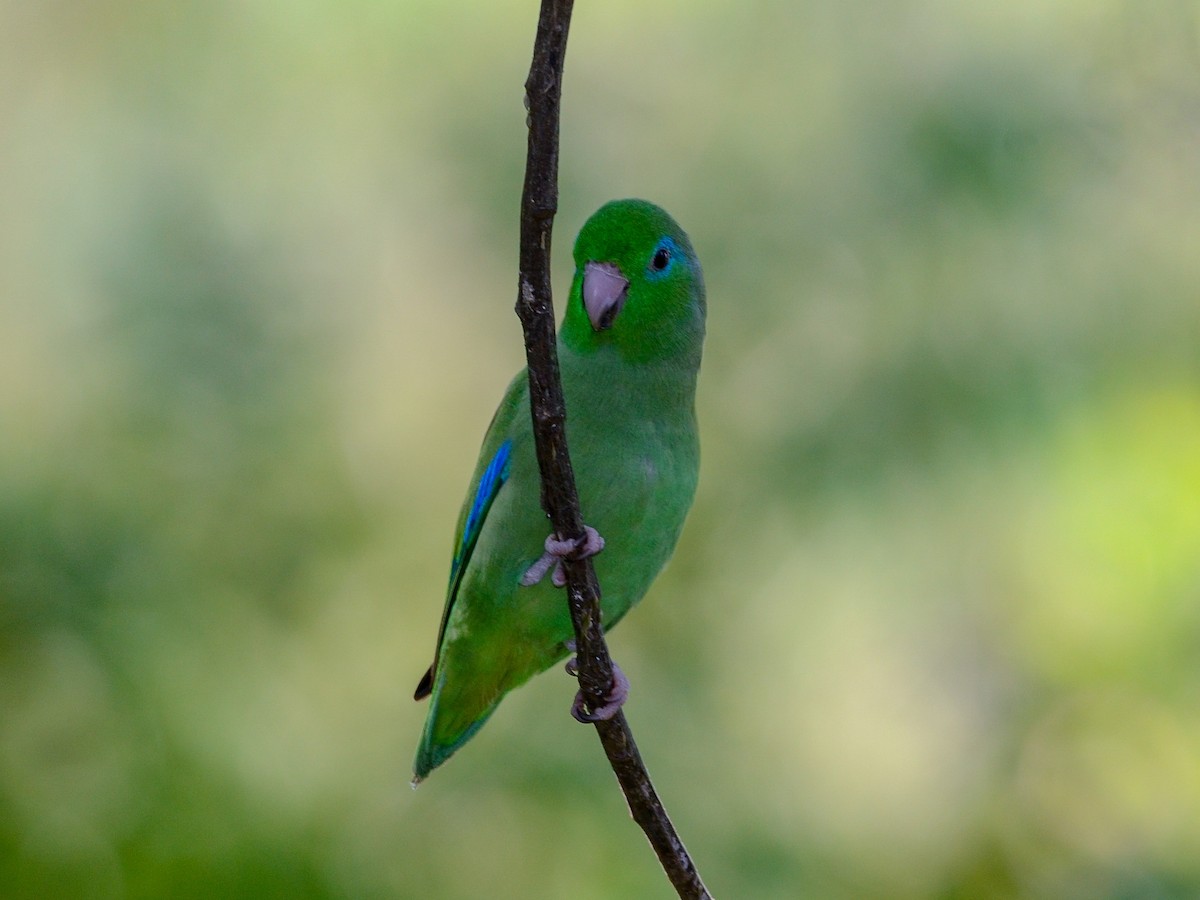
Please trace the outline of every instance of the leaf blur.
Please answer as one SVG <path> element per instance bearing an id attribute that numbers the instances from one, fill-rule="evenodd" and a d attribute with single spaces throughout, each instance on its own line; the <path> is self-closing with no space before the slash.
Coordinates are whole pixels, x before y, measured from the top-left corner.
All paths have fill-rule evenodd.
<path id="1" fill-rule="evenodd" d="M 699 397 L 704 461 L 699 497 L 675 560 L 610 643 L 634 687 L 627 713 L 666 804 L 715 895 L 762 898 L 1167 898 L 1200 894 L 1200 13 L 1186 2 L 763 3 L 611 1 L 577 6 L 565 81 L 556 282 L 561 304 L 575 229 L 605 199 L 640 195 L 664 205 L 689 230 L 707 271 L 710 330 Z M 525 144 L 521 94 L 536 13 L 533 3 L 394 3 L 39 3 L 0 6 L 0 886 L 8 897 L 668 897 L 670 889 L 628 816 L 593 735 L 566 715 L 574 686 L 556 671 L 515 692 L 474 742 L 415 794 L 406 785 L 423 711 L 409 697 L 433 650 L 457 510 L 491 409 L 523 357 L 515 314 L 517 208 Z"/>

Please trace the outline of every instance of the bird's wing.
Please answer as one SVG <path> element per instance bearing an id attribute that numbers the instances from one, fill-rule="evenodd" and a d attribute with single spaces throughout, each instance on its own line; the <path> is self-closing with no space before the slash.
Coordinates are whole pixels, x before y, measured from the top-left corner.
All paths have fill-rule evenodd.
<path id="1" fill-rule="evenodd" d="M 433 677 L 445 632 L 461 582 L 483 525 L 495 499 L 509 476 L 513 442 L 511 432 L 528 390 L 528 379 L 523 370 L 510 384 L 488 428 L 472 480 L 458 520 L 446 602 L 439 630 L 434 662 L 423 676 L 414 694 L 414 699 L 421 700 L 432 692 Z"/>

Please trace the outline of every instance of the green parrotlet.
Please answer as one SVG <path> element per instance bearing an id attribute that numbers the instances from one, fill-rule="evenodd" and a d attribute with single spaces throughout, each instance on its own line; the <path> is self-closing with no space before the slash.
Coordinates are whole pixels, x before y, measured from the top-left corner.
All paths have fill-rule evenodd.
<path id="1" fill-rule="evenodd" d="M 582 510 L 590 525 L 580 546 L 548 536 L 549 522 L 540 504 L 541 486 L 532 433 L 527 374 L 523 369 L 511 382 L 488 428 L 457 524 L 447 597 L 433 663 L 416 689 L 415 699 L 432 698 L 414 766 L 414 785 L 446 760 L 478 731 L 507 693 L 573 651 L 573 630 L 558 560 L 569 554 L 596 555 L 594 564 L 602 591 L 602 622 L 610 630 L 645 593 L 674 550 L 696 490 L 699 454 L 694 398 L 705 330 L 706 302 L 701 267 L 687 235 L 664 210 L 646 201 L 631 199 L 606 203 L 583 225 L 574 248 L 575 272 L 556 348 L 567 409 L 566 429 Z M 608 706 L 587 711 L 578 697 L 574 713 L 582 719 L 612 716 L 629 687 L 618 670 Z"/>

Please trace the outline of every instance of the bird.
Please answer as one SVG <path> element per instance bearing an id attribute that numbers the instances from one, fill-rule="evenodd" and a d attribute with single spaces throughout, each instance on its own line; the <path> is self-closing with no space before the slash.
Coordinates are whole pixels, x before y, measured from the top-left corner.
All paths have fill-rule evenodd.
<path id="1" fill-rule="evenodd" d="M 643 597 L 674 551 L 697 488 L 699 459 L 695 396 L 705 334 L 706 298 L 702 269 L 688 235 L 664 209 L 641 199 L 623 199 L 604 204 L 583 224 L 574 246 L 575 271 L 556 345 L 566 410 L 565 429 L 587 534 L 580 544 L 545 535 L 550 525 L 541 505 L 541 480 L 535 453 L 526 369 L 511 381 L 488 427 L 457 523 L 447 593 L 433 661 L 414 693 L 415 700 L 431 699 L 414 763 L 414 788 L 478 732 L 507 693 L 574 652 L 574 631 L 562 585 L 561 558 L 592 555 L 601 590 L 601 619 L 609 630 Z M 618 667 L 607 706 L 589 711 L 578 696 L 573 710 L 581 720 L 610 717 L 624 701 L 628 684 Z"/>

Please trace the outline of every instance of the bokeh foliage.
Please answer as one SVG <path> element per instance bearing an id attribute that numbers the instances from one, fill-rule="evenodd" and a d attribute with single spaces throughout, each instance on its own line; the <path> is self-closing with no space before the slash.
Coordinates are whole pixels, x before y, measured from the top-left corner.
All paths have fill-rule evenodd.
<path id="1" fill-rule="evenodd" d="M 635 684 L 628 712 L 656 780 L 709 885 L 719 896 L 766 898 L 1184 898 L 1200 893 L 1200 6 L 1186 0 L 1069 0 L 756 3 L 609 0 L 577 6 L 567 70 L 556 284 L 566 285 L 573 230 L 606 198 L 638 194 L 665 204 L 690 231 L 707 269 L 711 323 L 700 401 L 705 457 L 700 494 L 678 555 L 645 604 L 613 635 L 613 651 Z M 415 794 L 406 783 L 424 708 L 409 700 L 437 633 L 453 520 L 488 415 L 522 356 L 515 300 L 516 215 L 524 148 L 521 94 L 536 13 L 533 2 L 142 2 L 0 5 L 0 894 L 6 897 L 669 897 L 669 888 L 628 816 L 593 735 L 567 718 L 571 682 L 549 673 L 513 695 L 474 742 Z"/>

